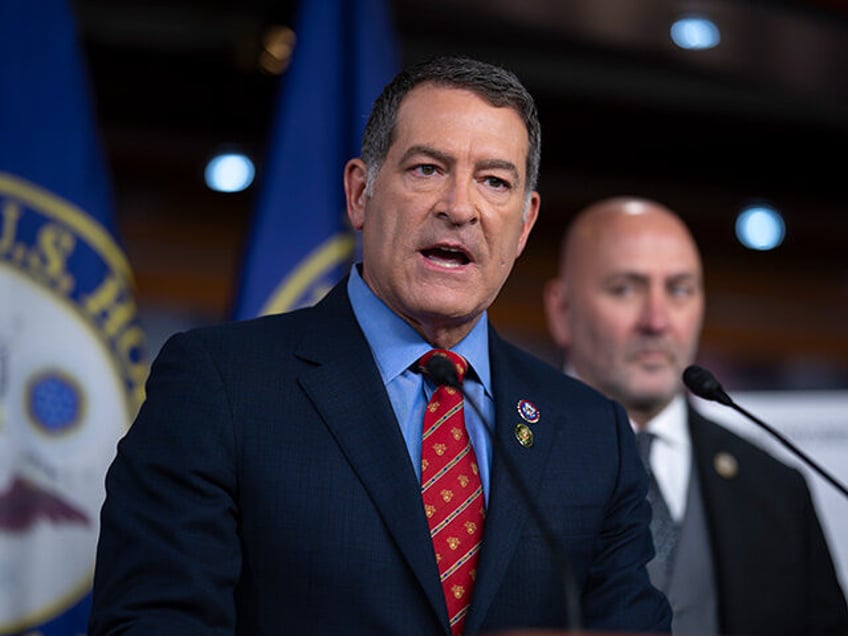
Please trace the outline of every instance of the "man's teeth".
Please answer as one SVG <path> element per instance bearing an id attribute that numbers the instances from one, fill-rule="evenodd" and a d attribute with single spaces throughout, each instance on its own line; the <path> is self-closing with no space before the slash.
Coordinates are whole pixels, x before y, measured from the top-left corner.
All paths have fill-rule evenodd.
<path id="1" fill-rule="evenodd" d="M 468 263 L 468 259 L 461 250 L 450 248 L 437 248 L 439 249 L 429 250 L 426 254 L 430 260 L 436 262 L 445 267 L 456 268 Z"/>

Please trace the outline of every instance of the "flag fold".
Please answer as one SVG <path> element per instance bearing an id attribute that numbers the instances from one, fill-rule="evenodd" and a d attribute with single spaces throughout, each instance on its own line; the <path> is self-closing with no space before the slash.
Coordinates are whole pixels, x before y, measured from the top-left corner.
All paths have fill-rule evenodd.
<path id="1" fill-rule="evenodd" d="M 236 319 L 289 310 L 314 303 L 346 273 L 355 255 L 355 241 L 346 219 L 342 174 L 346 160 L 359 154 L 361 137 L 372 103 L 397 70 L 398 56 L 390 14 L 385 0 L 303 0 L 295 25 L 296 42 L 291 62 L 283 77 L 272 132 L 260 180 L 260 188 L 234 309 Z"/>

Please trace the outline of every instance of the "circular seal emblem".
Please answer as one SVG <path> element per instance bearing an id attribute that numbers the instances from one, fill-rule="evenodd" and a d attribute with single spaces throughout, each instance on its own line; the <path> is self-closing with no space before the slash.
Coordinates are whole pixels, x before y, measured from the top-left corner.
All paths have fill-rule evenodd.
<path id="1" fill-rule="evenodd" d="M 540 413 L 535 404 L 527 400 L 522 399 L 517 404 L 517 409 L 519 414 L 524 421 L 530 424 L 534 424 L 538 422 L 540 418 Z"/>
<path id="2" fill-rule="evenodd" d="M 0 312 L 0 633 L 28 632 L 75 609 L 90 591 L 99 525 L 99 511 L 105 496 L 104 477 L 120 437 L 125 433 L 137 408 L 147 365 L 143 361 L 143 339 L 127 289 L 126 269 L 119 249 L 95 220 L 67 202 L 20 179 L 0 173 L 0 298 L 9 299 Z"/>

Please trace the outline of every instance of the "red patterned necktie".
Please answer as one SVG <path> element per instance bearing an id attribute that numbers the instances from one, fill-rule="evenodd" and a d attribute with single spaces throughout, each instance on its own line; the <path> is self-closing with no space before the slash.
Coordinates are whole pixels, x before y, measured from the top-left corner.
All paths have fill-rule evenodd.
<path id="1" fill-rule="evenodd" d="M 485 514 L 485 502 L 476 457 L 465 427 L 462 392 L 452 387 L 440 384 L 433 393 L 425 411 L 423 426 L 421 489 L 453 635 L 461 635 L 470 604 L 482 539 Z M 455 366 L 460 384 L 467 370 L 467 360 L 448 350 L 433 349 L 419 359 L 419 367 L 426 375 L 426 365 L 433 356 L 447 357 Z"/>

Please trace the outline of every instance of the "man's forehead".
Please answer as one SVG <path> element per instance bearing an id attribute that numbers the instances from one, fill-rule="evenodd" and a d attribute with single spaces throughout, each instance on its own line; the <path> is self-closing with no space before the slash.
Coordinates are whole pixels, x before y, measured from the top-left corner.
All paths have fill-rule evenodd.
<path id="1" fill-rule="evenodd" d="M 661 280 L 685 277 L 701 277 L 700 260 L 694 251 L 682 249 L 669 253 L 654 249 L 630 249 L 625 243 L 610 241 L 603 247 L 599 245 L 594 249 L 588 245 L 582 250 L 583 256 L 578 267 L 607 279 L 613 276 Z"/>
<path id="2" fill-rule="evenodd" d="M 428 120 L 438 120 L 440 112 L 444 112 L 450 117 L 444 121 L 446 126 L 451 126 L 450 115 L 455 112 L 464 113 L 463 106 L 457 102 L 446 101 L 443 109 L 435 95 L 415 97 L 413 93 L 423 87 L 416 87 L 407 96 L 401 104 L 392 134 L 390 148 L 406 155 L 414 146 L 427 147 L 438 152 L 446 151 L 453 139 L 445 136 L 444 131 L 433 125 Z M 449 91 L 461 98 L 467 97 L 483 109 L 489 108 L 513 118 L 514 122 L 498 118 L 487 122 L 484 116 L 479 123 L 473 121 L 463 129 L 475 132 L 482 149 L 489 146 L 497 153 L 488 158 L 492 162 L 501 162 L 514 166 L 522 178 L 529 148 L 529 136 L 525 124 L 517 110 L 511 107 L 494 106 L 469 90 L 431 85 L 430 89 Z M 510 145 L 516 134 L 520 139 L 511 152 Z M 421 100 L 437 102 L 422 106 Z"/>
<path id="3" fill-rule="evenodd" d="M 660 280 L 661 281 L 676 281 L 686 279 L 700 279 L 700 270 L 694 267 L 664 267 L 660 266 L 643 268 L 630 266 L 631 267 L 613 267 L 599 271 L 605 279 L 610 279 L 617 278 L 644 281 Z"/>

